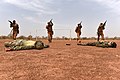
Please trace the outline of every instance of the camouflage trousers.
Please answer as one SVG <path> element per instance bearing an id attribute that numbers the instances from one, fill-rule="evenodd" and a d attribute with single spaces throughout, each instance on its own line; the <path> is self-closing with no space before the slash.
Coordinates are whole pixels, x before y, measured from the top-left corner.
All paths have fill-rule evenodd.
<path id="1" fill-rule="evenodd" d="M 81 33 L 79 33 L 81 32 L 77 33 L 77 41 L 81 39 L 80 38 Z"/>
<path id="2" fill-rule="evenodd" d="M 48 40 L 51 44 L 52 40 L 53 31 L 49 32 L 48 33 Z"/>
<path id="3" fill-rule="evenodd" d="M 103 32 L 98 32 L 97 35 L 98 33 L 98 37 L 97 41 L 99 41 L 101 35 L 102 40 L 104 40 L 104 36 Z"/>

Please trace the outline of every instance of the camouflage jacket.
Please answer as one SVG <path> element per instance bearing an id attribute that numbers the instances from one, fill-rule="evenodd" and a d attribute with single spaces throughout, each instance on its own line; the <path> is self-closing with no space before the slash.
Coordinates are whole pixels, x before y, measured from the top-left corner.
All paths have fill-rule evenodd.
<path id="1" fill-rule="evenodd" d="M 81 31 L 82 25 L 78 26 L 77 26 L 75 30 L 76 33 L 81 33 Z"/>
<path id="2" fill-rule="evenodd" d="M 48 32 L 52 32 L 53 30 L 52 29 L 53 23 L 52 22 L 48 22 L 48 26 L 47 24 L 46 28 Z"/>

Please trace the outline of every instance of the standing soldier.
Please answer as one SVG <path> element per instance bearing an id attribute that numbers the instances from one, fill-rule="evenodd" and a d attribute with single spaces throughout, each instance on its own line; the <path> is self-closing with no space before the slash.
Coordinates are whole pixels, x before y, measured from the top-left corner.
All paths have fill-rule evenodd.
<path id="1" fill-rule="evenodd" d="M 12 29 L 13 31 L 13 36 L 12 36 L 15 41 L 16 37 L 19 33 L 19 26 L 14 19 L 13 22 L 9 21 L 10 23 L 10 28 L 14 28 Z"/>
<path id="2" fill-rule="evenodd" d="M 99 41 L 101 35 L 103 41 L 104 39 L 104 35 L 103 31 L 105 28 L 106 22 L 108 21 L 103 22 L 105 23 L 100 23 L 99 28 L 98 26 L 97 33 L 98 37 L 97 41 Z"/>
<path id="3" fill-rule="evenodd" d="M 77 41 L 81 40 L 80 39 L 81 31 L 82 26 L 81 23 L 83 22 L 80 22 L 76 28 L 75 31 L 77 34 Z"/>
<path id="4" fill-rule="evenodd" d="M 47 23 L 48 25 L 46 27 L 48 34 L 48 40 L 51 44 L 52 40 L 53 30 L 52 28 L 53 24 L 52 19 Z"/>

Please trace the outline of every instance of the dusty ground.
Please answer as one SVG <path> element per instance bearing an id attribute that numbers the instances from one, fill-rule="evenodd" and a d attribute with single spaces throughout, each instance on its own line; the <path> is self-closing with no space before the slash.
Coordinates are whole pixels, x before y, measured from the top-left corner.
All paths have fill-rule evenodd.
<path id="1" fill-rule="evenodd" d="M 76 45 L 76 41 L 52 41 L 54 42 L 50 44 L 50 48 L 45 49 L 41 50 L 31 50 L 17 51 L 5 52 L 4 49 L 4 42 L 9 40 L 0 40 L 0 80 L 120 80 L 120 41 L 114 41 L 118 44 L 117 48 L 103 48 L 87 46 L 80 46 Z M 64 45 L 67 43 L 71 43 L 71 45 L 69 46 Z M 87 41 L 83 41 L 81 42 L 85 42 Z"/>

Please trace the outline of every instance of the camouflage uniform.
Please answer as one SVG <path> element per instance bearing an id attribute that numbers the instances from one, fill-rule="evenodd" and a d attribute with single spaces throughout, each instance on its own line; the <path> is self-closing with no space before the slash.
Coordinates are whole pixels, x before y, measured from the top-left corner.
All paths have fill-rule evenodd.
<path id="1" fill-rule="evenodd" d="M 51 20 L 49 23 L 48 21 L 48 26 L 47 24 L 46 28 L 48 32 L 48 41 L 51 42 L 52 42 L 52 38 L 53 32 L 52 28 L 53 24 Z"/>
<path id="2" fill-rule="evenodd" d="M 114 42 L 104 41 L 105 42 L 96 41 L 98 42 L 93 42 L 83 43 L 79 45 L 86 46 L 94 46 L 98 47 L 109 48 L 109 47 L 112 48 L 116 48 L 117 46 L 118 45 Z"/>
<path id="3" fill-rule="evenodd" d="M 42 41 L 38 41 L 26 40 L 16 40 L 9 42 L 5 42 L 5 44 L 4 44 L 6 48 L 9 48 L 11 50 L 22 50 L 35 49 L 39 49 L 48 48 L 49 46 L 50 45 L 45 45 Z"/>
<path id="4" fill-rule="evenodd" d="M 75 30 L 75 31 L 77 34 L 77 42 L 80 38 L 81 32 L 82 25 L 80 24 L 79 24 L 78 25 Z"/>
<path id="5" fill-rule="evenodd" d="M 19 34 L 19 26 L 14 19 L 12 23 L 11 21 L 10 27 L 13 27 L 13 37 L 12 35 L 13 39 L 16 39 L 17 34 Z"/>

